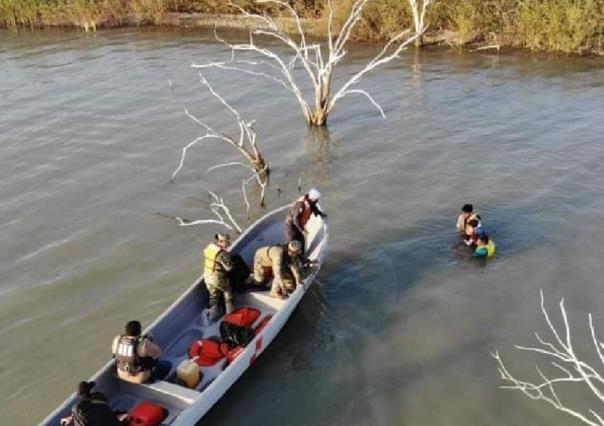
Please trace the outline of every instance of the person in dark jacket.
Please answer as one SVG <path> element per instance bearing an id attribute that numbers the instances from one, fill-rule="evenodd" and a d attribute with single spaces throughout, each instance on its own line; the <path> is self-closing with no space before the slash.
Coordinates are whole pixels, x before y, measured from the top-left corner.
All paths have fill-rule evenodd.
<path id="1" fill-rule="evenodd" d="M 79 400 L 72 408 L 72 415 L 62 419 L 61 426 L 123 426 L 128 419 L 127 414 L 117 414 L 112 411 L 104 394 L 100 392 L 91 392 L 96 383 L 83 381 L 79 383 L 77 394 Z"/>

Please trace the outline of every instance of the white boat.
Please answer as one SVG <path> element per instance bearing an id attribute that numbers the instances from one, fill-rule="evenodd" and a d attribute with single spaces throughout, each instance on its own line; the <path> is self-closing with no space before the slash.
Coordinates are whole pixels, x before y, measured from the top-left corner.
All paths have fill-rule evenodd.
<path id="1" fill-rule="evenodd" d="M 202 367 L 203 379 L 196 388 L 190 389 L 176 383 L 176 368 L 181 361 L 187 358 L 190 344 L 195 340 L 219 335 L 219 320 L 208 326 L 203 325 L 201 314 L 207 303 L 207 292 L 201 278 L 196 282 L 145 330 L 164 351 L 162 359 L 171 362 L 171 371 L 164 379 L 147 384 L 135 384 L 124 382 L 117 378 L 113 360 L 109 362 L 90 379 L 96 382 L 95 390 L 105 393 L 113 410 L 128 411 L 143 400 L 155 403 L 167 410 L 168 415 L 160 425 L 181 426 L 194 426 L 267 347 L 283 327 L 314 278 L 324 259 L 328 237 L 327 223 L 320 217 L 312 216 L 307 226 L 309 230 L 306 254 L 308 259 L 317 263 L 311 274 L 305 278 L 303 287 L 299 287 L 285 300 L 270 298 L 267 291 L 236 294 L 235 302 L 237 307 L 249 306 L 262 311 L 258 322 L 268 315 L 272 316 L 268 323 L 233 361 L 229 365 L 225 359 L 212 367 Z M 252 264 L 255 251 L 258 247 L 284 242 L 284 220 L 289 206 L 284 206 L 267 214 L 252 225 L 232 244 L 231 253 L 241 255 L 248 265 Z M 75 393 L 39 424 L 53 426 L 59 425 L 61 418 L 70 414 L 71 407 L 77 402 Z"/>

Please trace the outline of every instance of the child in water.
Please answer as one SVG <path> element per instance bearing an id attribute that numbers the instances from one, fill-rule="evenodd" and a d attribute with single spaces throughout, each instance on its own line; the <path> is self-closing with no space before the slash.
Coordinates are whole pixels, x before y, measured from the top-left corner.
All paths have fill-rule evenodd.
<path id="1" fill-rule="evenodd" d="M 475 246 L 480 236 L 486 235 L 486 231 L 480 220 L 477 218 L 468 221 L 466 228 L 466 234 L 464 238 L 465 244 L 469 246 Z"/>

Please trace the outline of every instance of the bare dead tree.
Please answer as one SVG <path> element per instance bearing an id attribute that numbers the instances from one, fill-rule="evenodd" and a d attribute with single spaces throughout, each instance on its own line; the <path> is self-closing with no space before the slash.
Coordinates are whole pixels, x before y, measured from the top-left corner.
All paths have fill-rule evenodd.
<path id="1" fill-rule="evenodd" d="M 201 69 L 215 68 L 234 71 L 267 78 L 289 90 L 297 99 L 308 125 L 315 126 L 324 126 L 330 114 L 339 100 L 348 95 L 361 95 L 366 97 L 378 110 L 385 119 L 385 114 L 380 105 L 364 90 L 354 88 L 363 76 L 377 67 L 398 58 L 400 53 L 425 31 L 423 17 L 430 1 L 424 1 L 414 32 L 409 29 L 404 30 L 393 36 L 376 56 L 342 85 L 339 89 L 333 90 L 332 84 L 335 67 L 347 54 L 346 45 L 354 28 L 361 18 L 363 10 L 369 0 L 355 0 L 348 17 L 337 34 L 334 34 L 332 1 L 328 0 L 328 9 L 327 38 L 326 43 L 310 43 L 298 14 L 288 2 L 280 0 L 254 0 L 258 4 L 271 4 L 279 6 L 286 10 L 296 23 L 297 42 L 270 16 L 251 13 L 235 5 L 246 18 L 255 23 L 249 34 L 249 42 L 237 44 L 230 43 L 219 37 L 215 30 L 215 37 L 231 49 L 231 60 L 224 62 L 213 62 L 205 64 L 193 64 L 192 68 Z M 294 72 L 297 64 L 300 64 L 311 82 L 314 92 L 314 106 L 306 100 Z M 256 44 L 256 36 L 264 36 L 281 42 L 291 53 L 291 57 L 285 57 L 266 47 Z M 236 54 L 250 52 L 261 56 L 265 60 L 253 60 L 239 59 Z M 268 66 L 272 73 L 257 70 L 257 66 Z"/>
<path id="2" fill-rule="evenodd" d="M 531 399 L 544 401 L 551 405 L 558 410 L 576 418 L 586 424 L 593 426 L 604 426 L 604 420 L 594 409 L 581 410 L 569 407 L 561 400 L 556 389 L 560 384 L 573 384 L 584 385 L 597 400 L 604 404 L 604 376 L 594 367 L 579 357 L 576 352 L 571 339 L 571 333 L 563 298 L 560 302 L 559 306 L 563 323 L 563 331 L 558 330 L 553 324 L 544 305 L 544 296 L 541 290 L 541 310 L 551 334 L 551 339 L 545 340 L 536 332 L 535 336 L 539 345 L 534 347 L 515 345 L 516 349 L 541 355 L 547 359 L 550 366 L 558 373 L 554 376 L 547 376 L 539 366 L 535 367 L 541 380 L 534 382 L 528 381 L 515 377 L 506 367 L 498 351 L 491 353 L 498 365 L 498 370 L 503 380 L 508 383 L 500 388 L 518 390 Z M 588 320 L 592 341 L 600 361 L 604 365 L 603 343 L 598 340 L 593 324 L 592 314 L 588 314 Z"/>
<path id="3" fill-rule="evenodd" d="M 216 219 L 185 220 L 180 217 L 173 217 L 179 225 L 184 227 L 202 224 L 214 224 L 223 226 L 234 232 L 241 233 L 242 229 L 235 220 L 230 210 L 224 201 L 222 197 L 216 195 L 213 191 L 208 192 L 214 201 L 210 204 L 210 208 L 216 217 Z"/>
<path id="4" fill-rule="evenodd" d="M 189 143 L 182 149 L 182 153 L 179 165 L 172 175 L 172 180 L 178 174 L 183 167 L 188 150 L 200 142 L 208 140 L 216 140 L 221 141 L 235 148 L 247 161 L 247 163 L 237 161 L 222 163 L 211 167 L 206 171 L 210 172 L 220 168 L 234 166 L 241 166 L 248 169 L 252 172 L 251 176 L 243 181 L 242 190 L 248 214 L 250 207 L 246 192 L 246 187 L 250 182 L 255 180 L 261 189 L 259 204 L 264 207 L 266 187 L 268 183 L 268 177 L 270 170 L 268 164 L 259 151 L 257 144 L 257 135 L 253 127 L 254 121 L 247 121 L 243 119 L 239 112 L 230 105 L 222 96 L 218 94 L 203 75 L 204 74 L 200 73 L 198 75 L 200 83 L 206 87 L 214 97 L 220 101 L 226 108 L 232 116 L 236 119 L 240 132 L 237 138 L 232 137 L 222 132 L 216 130 L 185 109 L 185 114 L 202 127 L 206 133 Z"/>
<path id="5" fill-rule="evenodd" d="M 425 17 L 432 0 L 408 0 L 412 12 L 415 30 L 416 34 L 420 34 L 415 40 L 415 44 L 417 47 L 421 46 L 423 40 L 422 35 L 426 28 L 425 21 Z"/>
<path id="6" fill-rule="evenodd" d="M 231 146 L 245 158 L 249 164 L 249 166 L 260 179 L 265 180 L 269 172 L 269 167 L 259 150 L 257 144 L 257 135 L 253 127 L 254 121 L 247 121 L 243 119 L 239 112 L 230 105 L 222 96 L 217 93 L 203 75 L 200 72 L 198 75 L 200 83 L 206 87 L 214 97 L 220 101 L 235 119 L 238 125 L 240 131 L 238 137 L 232 137 L 222 132 L 216 130 L 185 109 L 185 114 L 202 127 L 206 133 L 192 141 L 183 148 L 180 163 L 176 170 L 171 174 L 173 179 L 183 167 L 187 151 L 198 143 L 207 140 L 216 140 L 221 141 Z M 224 163 L 222 166 L 245 164 L 240 162 Z"/>

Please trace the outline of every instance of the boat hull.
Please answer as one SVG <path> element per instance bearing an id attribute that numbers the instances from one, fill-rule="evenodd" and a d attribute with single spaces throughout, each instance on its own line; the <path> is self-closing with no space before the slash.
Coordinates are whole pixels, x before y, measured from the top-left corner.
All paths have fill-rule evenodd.
<path id="1" fill-rule="evenodd" d="M 260 310 L 264 316 L 271 315 L 270 321 L 236 359 L 227 366 L 221 365 L 203 370 L 204 379 L 197 389 L 188 389 L 174 383 L 176 365 L 187 357 L 188 345 L 196 339 L 219 335 L 218 322 L 210 326 L 204 326 L 200 313 L 207 304 L 208 293 L 201 277 L 145 330 L 164 350 L 164 357 L 173 365 L 167 380 L 141 385 L 123 382 L 115 377 L 114 364 L 111 360 L 90 379 L 97 383 L 96 388 L 108 396 L 113 409 L 127 411 L 142 400 L 156 402 L 169 410 L 169 417 L 161 424 L 175 426 L 191 426 L 197 423 L 264 351 L 284 326 L 312 282 L 324 259 L 328 235 L 327 223 L 321 218 L 313 216 L 308 224 L 307 258 L 317 263 L 317 267 L 304 279 L 304 286 L 298 288 L 285 300 L 271 299 L 266 291 L 236 295 L 237 306 L 251 306 Z M 242 256 L 248 265 L 252 264 L 255 251 L 258 247 L 284 242 L 283 222 L 289 206 L 284 206 L 265 215 L 248 228 L 232 245 L 231 252 Z M 73 394 L 39 425 L 58 425 L 61 418 L 69 414 L 70 408 L 77 400 Z"/>

